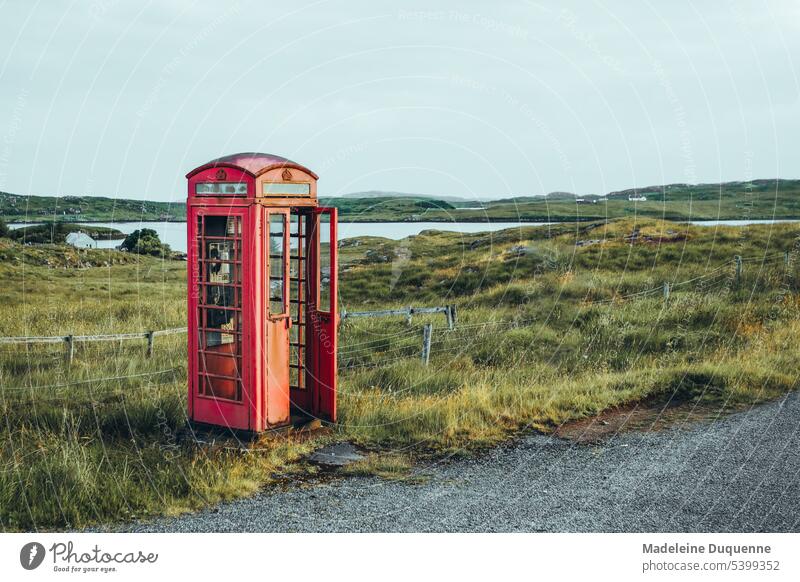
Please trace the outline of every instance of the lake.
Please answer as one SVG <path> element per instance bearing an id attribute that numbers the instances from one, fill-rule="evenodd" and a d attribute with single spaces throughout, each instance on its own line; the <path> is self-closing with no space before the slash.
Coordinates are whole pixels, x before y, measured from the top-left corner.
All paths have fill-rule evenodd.
<path id="1" fill-rule="evenodd" d="M 367 236 L 378 236 L 396 240 L 420 233 L 425 230 L 440 230 L 464 233 L 487 232 L 523 226 L 538 226 L 554 223 L 542 222 L 407 222 L 339 222 L 339 239 Z M 161 240 L 176 251 L 186 252 L 187 247 L 185 222 L 108 222 L 106 223 L 90 223 L 93 225 L 114 228 L 128 234 L 138 229 L 149 228 L 157 231 Z M 706 226 L 741 226 L 751 224 L 763 224 L 793 222 L 800 222 L 796 220 L 714 220 L 710 221 L 690 221 L 691 224 Z M 122 240 L 101 240 L 97 242 L 99 248 L 114 248 L 120 244 Z M 13 223 L 8 226 L 14 229 L 37 223 Z M 327 242 L 327 229 L 323 229 L 322 242 Z"/>
<path id="2" fill-rule="evenodd" d="M 462 222 L 390 222 L 352 223 L 339 222 L 339 239 L 354 238 L 365 236 L 378 236 L 396 240 L 420 233 L 425 230 L 442 230 L 467 233 L 494 231 L 522 226 L 533 226 L 549 224 L 545 222 L 520 222 L 484 223 Z M 149 228 L 157 232 L 161 240 L 176 251 L 187 252 L 186 222 L 92 222 L 90 225 L 114 228 L 128 234 L 138 229 Z M 120 244 L 122 240 L 98 240 L 98 248 L 114 248 Z M 12 223 L 7 226 L 14 229 L 38 223 Z M 322 242 L 327 242 L 327 227 L 322 232 Z"/>

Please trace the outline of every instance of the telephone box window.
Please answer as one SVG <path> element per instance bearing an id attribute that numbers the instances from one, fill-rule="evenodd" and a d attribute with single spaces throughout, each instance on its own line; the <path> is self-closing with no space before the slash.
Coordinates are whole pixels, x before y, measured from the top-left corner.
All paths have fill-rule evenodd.
<path id="1" fill-rule="evenodd" d="M 241 301 L 241 269 L 242 265 L 241 246 L 241 217 L 203 215 L 198 218 L 197 232 L 201 266 L 198 293 L 198 314 L 200 349 L 198 354 L 199 392 L 205 396 L 237 401 L 242 400 L 241 369 L 242 340 Z"/>
<path id="2" fill-rule="evenodd" d="M 331 278 L 330 243 L 327 243 L 321 243 L 321 250 L 319 264 L 319 311 L 332 312 L 330 287 Z"/>
<path id="3" fill-rule="evenodd" d="M 270 315 L 285 315 L 286 275 L 286 261 L 285 228 L 286 214 L 270 214 L 269 231 L 269 244 L 270 250 L 269 259 L 269 285 Z"/>
<path id="4" fill-rule="evenodd" d="M 270 196 L 310 196 L 310 183 L 271 183 L 265 182 L 263 185 L 263 195 Z"/>
<path id="5" fill-rule="evenodd" d="M 299 209 L 294 209 L 290 216 L 289 283 L 289 303 L 292 326 L 290 330 L 290 389 L 295 390 L 306 390 L 305 366 L 306 360 L 306 274 L 307 246 L 306 227 L 308 216 Z"/>
<path id="6" fill-rule="evenodd" d="M 247 184 L 238 182 L 203 182 L 195 184 L 195 193 L 198 195 L 247 195 Z"/>

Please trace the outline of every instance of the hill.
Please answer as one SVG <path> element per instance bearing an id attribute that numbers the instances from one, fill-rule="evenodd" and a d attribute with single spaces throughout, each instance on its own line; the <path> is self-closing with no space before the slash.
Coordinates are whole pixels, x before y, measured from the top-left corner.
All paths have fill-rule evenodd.
<path id="1" fill-rule="evenodd" d="M 176 203 L 90 196 L 26 196 L 4 192 L 0 192 L 0 218 L 7 222 L 32 222 L 58 219 L 62 221 L 75 222 L 95 221 L 99 222 L 122 221 L 184 221 L 186 217 L 185 203 Z"/>
<path id="2" fill-rule="evenodd" d="M 698 200 L 718 200 L 733 197 L 743 197 L 754 196 L 758 198 L 768 198 L 771 194 L 779 197 L 784 193 L 800 191 L 800 180 L 774 179 L 759 179 L 748 182 L 742 181 L 696 184 L 677 183 L 665 185 L 656 185 L 611 192 L 607 195 L 609 199 L 626 198 L 633 196 L 640 196 L 653 197 L 659 200 L 675 201 Z"/>
<path id="3" fill-rule="evenodd" d="M 339 211 L 339 216 L 342 221 L 359 222 L 408 221 L 428 220 L 427 215 L 433 211 L 438 216 L 448 216 L 455 208 L 454 204 L 441 200 L 424 198 L 394 197 L 352 198 L 340 197 L 320 198 L 321 205 L 336 207 Z"/>
<path id="4" fill-rule="evenodd" d="M 28 226 L 9 231 L 10 238 L 18 242 L 42 244 L 62 244 L 66 242 L 67 235 L 74 232 L 83 232 L 96 240 L 122 240 L 126 236 L 123 232 L 112 228 L 57 221 Z"/>
<path id="5" fill-rule="evenodd" d="M 365 191 L 353 192 L 330 198 L 400 198 L 424 200 L 439 200 L 456 203 L 473 203 L 477 200 L 464 197 L 447 195 L 439 195 L 435 196 L 422 194 L 388 191 L 371 190 Z"/>
<path id="6" fill-rule="evenodd" d="M 606 196 L 595 194 L 578 195 L 567 192 L 554 192 L 541 196 L 527 195 L 479 202 L 448 196 L 437 197 L 397 192 L 367 191 L 320 199 L 321 203 L 338 208 L 342 222 L 390 222 L 415 221 L 452 222 L 555 221 L 593 220 L 640 216 L 675 220 L 800 219 L 800 180 L 774 179 L 759 179 L 748 182 L 741 181 L 692 185 L 683 183 L 647 186 L 611 192 Z M 182 221 L 186 219 L 186 204 L 96 197 L 59 197 L 23 196 L 0 192 L 0 219 L 10 222 L 57 220 L 72 222 L 113 221 Z M 630 201 L 629 197 L 646 197 L 647 201 Z"/>

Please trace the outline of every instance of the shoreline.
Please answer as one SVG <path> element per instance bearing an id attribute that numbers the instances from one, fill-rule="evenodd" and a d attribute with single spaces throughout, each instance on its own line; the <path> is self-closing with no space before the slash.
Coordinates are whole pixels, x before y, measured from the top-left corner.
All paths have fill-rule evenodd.
<path id="1" fill-rule="evenodd" d="M 600 220 L 613 220 L 631 217 L 621 216 L 623 217 L 602 217 L 578 218 L 571 220 L 536 218 L 499 219 L 481 220 L 472 219 L 446 220 L 348 220 L 340 218 L 337 223 L 358 224 L 413 224 L 426 223 L 457 224 L 461 223 L 476 224 L 529 223 L 533 225 L 554 224 L 564 224 L 582 222 L 590 222 Z M 778 217 L 726 217 L 697 219 L 658 217 L 639 215 L 640 219 L 654 219 L 680 223 L 695 223 L 729 221 L 744 221 L 750 223 L 758 221 L 779 223 L 784 222 L 800 222 L 800 216 Z M 187 220 L 88 220 L 84 221 L 60 221 L 69 224 L 77 224 L 81 225 L 104 224 L 152 223 L 167 224 L 186 224 Z M 44 220 L 40 221 L 7 221 L 6 225 L 29 225 L 44 224 L 51 221 Z"/>

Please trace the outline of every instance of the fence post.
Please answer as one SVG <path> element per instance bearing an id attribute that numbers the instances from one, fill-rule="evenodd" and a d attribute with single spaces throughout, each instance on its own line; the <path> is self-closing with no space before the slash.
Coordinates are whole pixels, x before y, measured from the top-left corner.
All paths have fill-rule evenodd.
<path id="1" fill-rule="evenodd" d="M 74 354 L 74 339 L 73 335 L 69 335 L 65 337 L 65 339 L 67 348 L 66 353 L 66 359 L 68 364 L 71 364 L 73 362 Z"/>
<path id="2" fill-rule="evenodd" d="M 664 282 L 663 287 L 663 297 L 665 302 L 669 300 L 670 294 L 670 286 L 669 282 Z"/>
<path id="3" fill-rule="evenodd" d="M 449 306 L 449 310 L 452 321 L 453 328 L 455 328 L 457 323 L 457 305 L 453 304 Z"/>
<path id="4" fill-rule="evenodd" d="M 742 275 L 742 257 L 739 255 L 735 255 L 734 259 L 735 263 L 735 281 L 737 285 L 740 284 Z"/>
<path id="5" fill-rule="evenodd" d="M 406 317 L 406 324 L 410 326 L 412 322 L 412 307 L 408 307 L 408 311 Z"/>
<path id="6" fill-rule="evenodd" d="M 147 346 L 146 357 L 150 358 L 153 356 L 154 346 L 154 331 L 147 331 Z"/>
<path id="7" fill-rule="evenodd" d="M 427 366 L 429 362 L 430 354 L 432 331 L 432 324 L 425 324 L 423 328 L 423 338 L 422 351 L 421 358 L 424 365 Z"/>
<path id="8" fill-rule="evenodd" d="M 788 268 L 790 265 L 790 255 L 789 251 L 786 251 L 784 254 L 784 263 L 786 268 Z"/>
<path id="9" fill-rule="evenodd" d="M 445 312 L 449 331 L 454 329 L 453 306 L 449 304 L 446 308 L 446 312 Z"/>

